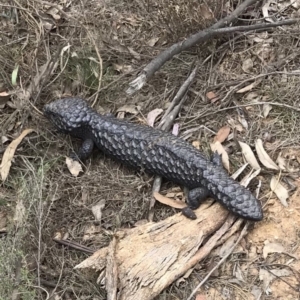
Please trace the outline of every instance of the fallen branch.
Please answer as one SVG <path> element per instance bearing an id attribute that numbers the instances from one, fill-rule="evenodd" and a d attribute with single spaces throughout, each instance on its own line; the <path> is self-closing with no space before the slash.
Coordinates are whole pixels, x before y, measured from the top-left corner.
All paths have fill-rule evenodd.
<path id="1" fill-rule="evenodd" d="M 138 77 L 129 84 L 130 86 L 125 93 L 132 94 L 143 87 L 147 80 L 169 60 L 175 55 L 180 53 L 185 50 L 201 42 L 204 42 L 214 37 L 232 33 L 252 31 L 271 28 L 286 25 L 291 25 L 296 23 L 300 21 L 300 19 L 292 19 L 280 21 L 272 23 L 267 23 L 243 26 L 236 26 L 234 27 L 220 28 L 232 22 L 246 7 L 258 1 L 251 0 L 247 1 L 244 1 L 231 15 L 226 18 L 221 20 L 212 26 L 193 35 L 184 40 L 173 45 L 162 52 L 147 65 L 142 71 Z"/>
<path id="2" fill-rule="evenodd" d="M 54 241 L 59 244 L 81 251 L 90 254 L 92 254 L 96 251 L 88 247 L 81 245 L 78 243 L 73 241 L 67 240 L 62 240 L 54 238 L 53 237 L 53 241 Z"/>
<path id="3" fill-rule="evenodd" d="M 131 94 L 142 88 L 148 79 L 169 60 L 175 55 L 188 48 L 191 40 L 194 40 L 196 36 L 203 33 L 203 30 L 186 39 L 182 42 L 177 43 L 165 50 L 150 62 L 142 71 L 138 78 L 137 78 L 129 84 L 131 86 L 127 89 L 126 93 Z M 240 4 L 231 14 L 217 22 L 208 29 L 215 29 L 223 27 L 228 25 L 240 15 L 246 8 L 255 3 L 259 0 L 246 0 Z M 200 42 L 201 40 L 200 38 L 196 43 Z"/>

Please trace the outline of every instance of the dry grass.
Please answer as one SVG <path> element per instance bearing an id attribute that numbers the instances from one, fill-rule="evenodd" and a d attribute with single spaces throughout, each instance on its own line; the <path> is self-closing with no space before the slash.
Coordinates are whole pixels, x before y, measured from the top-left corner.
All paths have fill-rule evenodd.
<path id="1" fill-rule="evenodd" d="M 249 128 L 241 132 L 235 132 L 234 140 L 226 144 L 234 169 L 238 167 L 241 161 L 240 149 L 235 141 L 243 141 L 253 146 L 256 138 L 261 137 L 266 143 L 266 149 L 274 159 L 279 152 L 291 147 L 299 149 L 299 111 L 279 105 L 286 104 L 299 109 L 300 76 L 290 74 L 299 64 L 299 30 L 297 26 L 292 29 L 276 30 L 267 34 L 235 36 L 229 43 L 227 39 L 208 42 L 179 55 L 165 65 L 147 84 L 140 92 L 131 97 L 125 94 L 126 88 L 140 69 L 163 49 L 186 36 L 208 26 L 228 11 L 223 1 L 205 1 L 195 9 L 194 1 L 171 1 L 167 6 L 165 1 L 73 1 L 63 11 L 57 10 L 48 11 L 47 2 L 27 0 L 12 1 L 8 4 L 0 4 L 2 26 L 0 52 L 0 91 L 13 91 L 12 96 L 0 112 L 1 135 L 13 140 L 24 128 L 31 127 L 37 132 L 27 139 L 17 151 L 10 176 L 1 189 L 0 210 L 7 209 L 12 217 L 15 213 L 15 204 L 22 200 L 26 213 L 17 227 L 13 219 L 7 236 L 0 239 L 0 274 L 7 280 L 0 282 L 0 299 L 8 299 L 14 291 L 22 294 L 21 299 L 46 299 L 47 293 L 37 286 L 45 288 L 50 295 L 54 294 L 63 299 L 105 299 L 105 290 L 72 269 L 86 254 L 56 245 L 52 240 L 53 236 L 60 235 L 95 249 L 107 245 L 115 228 L 131 227 L 138 221 L 147 217 L 152 179 L 145 174 L 138 174 L 110 160 L 99 153 L 95 153 L 87 165 L 84 174 L 78 178 L 71 177 L 64 164 L 64 157 L 77 142 L 69 138 L 54 134 L 39 112 L 44 104 L 63 95 L 76 95 L 90 100 L 98 110 L 113 111 L 125 104 L 139 105 L 142 111 L 137 117 L 141 120 L 154 108 L 165 108 L 190 71 L 193 62 L 197 60 L 200 64 L 196 81 L 188 95 L 188 100 L 177 122 L 181 123 L 181 132 L 203 125 L 216 132 L 231 119 L 237 120 L 241 108 L 227 109 L 234 103 L 242 106 Z M 233 255 L 231 259 L 207 285 L 238 299 L 245 299 L 249 296 L 252 284 L 260 285 L 257 275 L 251 274 L 245 290 L 241 291 L 237 286 L 228 282 L 236 265 L 243 260 L 243 255 Z M 168 288 L 156 299 L 185 299 L 215 261 L 213 255 L 187 279 Z M 243 80 L 276 70 L 287 72 L 262 77 L 250 92 L 230 95 L 223 106 L 221 102 L 210 104 L 206 97 L 207 90 L 213 90 L 221 99 Z M 50 60 L 58 64 L 51 74 L 46 75 L 33 90 L 29 102 L 23 93 L 44 64 Z M 201 150 L 208 154 L 212 133 L 204 129 L 192 132 L 189 141 L 201 140 Z M 106 200 L 101 226 L 94 223 L 91 207 L 102 199 Z M 158 204 L 155 209 L 155 221 L 174 214 L 174 210 Z M 263 118 L 263 106 L 257 102 L 275 102 L 267 118 Z M 247 59 L 252 59 L 253 67 L 247 73 L 243 69 L 243 62 Z M 17 86 L 12 85 L 11 75 L 18 65 Z M 268 190 L 268 173 L 263 179 L 263 190 Z M 93 230 L 102 233 L 96 238 L 92 233 L 89 239 L 86 235 Z M 164 183 L 163 191 L 171 187 L 171 183 Z M 255 42 L 254 37 L 259 37 L 262 42 Z M 5 144 L 0 146 L 0 150 L 6 148 Z M 16 277 L 18 269 L 21 275 Z M 207 10 L 207 2 L 211 11 Z"/>

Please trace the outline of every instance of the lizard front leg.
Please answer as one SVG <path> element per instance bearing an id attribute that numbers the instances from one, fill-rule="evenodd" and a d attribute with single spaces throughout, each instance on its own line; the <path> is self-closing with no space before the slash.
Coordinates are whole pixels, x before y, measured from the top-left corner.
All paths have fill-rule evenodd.
<path id="1" fill-rule="evenodd" d="M 70 156 L 72 159 L 77 160 L 85 161 L 92 153 L 94 146 L 94 141 L 91 139 L 85 139 L 82 144 L 77 153 L 72 152 Z"/>

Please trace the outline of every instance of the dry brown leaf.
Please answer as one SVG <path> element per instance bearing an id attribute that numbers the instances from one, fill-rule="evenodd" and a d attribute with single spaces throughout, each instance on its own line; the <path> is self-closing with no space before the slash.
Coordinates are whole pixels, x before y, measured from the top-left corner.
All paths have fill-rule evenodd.
<path id="1" fill-rule="evenodd" d="M 192 145 L 199 150 L 200 150 L 200 144 L 201 146 L 200 141 L 196 140 L 192 142 Z"/>
<path id="2" fill-rule="evenodd" d="M 218 154 L 222 155 L 222 161 L 223 165 L 229 173 L 230 171 L 230 167 L 229 158 L 228 154 L 222 145 L 219 141 L 217 141 L 215 142 L 210 144 L 211 149 L 213 152 L 217 151 L 218 153 Z"/>
<path id="3" fill-rule="evenodd" d="M 78 176 L 80 172 L 84 172 L 83 171 L 81 164 L 77 161 L 72 159 L 73 158 L 66 157 L 66 159 L 65 161 L 68 168 L 68 169 L 73 176 L 76 177 Z"/>
<path id="4" fill-rule="evenodd" d="M 149 221 L 146 219 L 142 219 L 140 220 L 139 220 L 136 222 L 134 224 L 135 227 L 141 226 L 147 224 Z"/>
<path id="5" fill-rule="evenodd" d="M 282 153 L 280 152 L 276 160 L 276 162 L 281 170 L 285 171 L 287 168 L 287 163 L 285 158 L 281 156 Z"/>
<path id="6" fill-rule="evenodd" d="M 196 294 L 196 296 L 195 300 L 207 300 L 207 298 L 205 294 Z"/>
<path id="7" fill-rule="evenodd" d="M 39 15 L 38 15 L 40 19 L 41 23 L 42 24 L 44 29 L 48 31 L 50 31 L 55 28 L 56 28 L 56 24 L 54 19 L 53 19 L 47 14 L 43 12 L 39 12 Z"/>
<path id="8" fill-rule="evenodd" d="M 1 139 L 1 143 L 4 144 L 8 141 L 10 140 L 5 136 L 2 136 Z"/>
<path id="9" fill-rule="evenodd" d="M 269 104 L 264 104 L 263 107 L 263 115 L 265 119 L 267 117 L 269 113 L 272 108 L 273 107 Z"/>
<path id="10" fill-rule="evenodd" d="M 231 177 L 236 180 L 238 176 L 242 173 L 249 164 L 250 163 L 246 163 L 243 165 L 232 174 Z"/>
<path id="11" fill-rule="evenodd" d="M 151 47 L 155 46 L 155 45 L 159 39 L 158 37 L 154 37 L 152 38 L 146 43 Z"/>
<path id="12" fill-rule="evenodd" d="M 245 73 L 248 73 L 252 70 L 250 69 L 253 69 L 253 62 L 251 58 L 249 58 L 245 60 L 242 65 L 242 68 Z"/>
<path id="13" fill-rule="evenodd" d="M 82 240 L 85 241 L 89 241 L 93 240 L 96 236 L 99 237 L 101 236 L 102 230 L 100 225 L 99 225 L 92 224 L 86 227 L 85 226 L 84 234 Z"/>
<path id="14" fill-rule="evenodd" d="M 58 240 L 62 240 L 62 232 L 55 232 L 53 236 L 54 239 Z"/>
<path id="15" fill-rule="evenodd" d="M 288 269 L 287 268 L 279 269 L 273 269 L 269 270 L 269 271 L 262 268 L 261 268 L 259 272 L 259 278 L 262 282 L 263 280 L 263 290 L 265 291 L 268 289 L 269 285 L 273 279 L 274 280 L 276 277 L 281 277 L 290 276 L 292 272 Z"/>
<path id="16" fill-rule="evenodd" d="M 286 200 L 288 199 L 289 195 L 287 189 L 281 184 L 276 176 L 273 176 L 270 183 L 271 190 L 274 192 L 282 204 L 283 206 L 287 207 L 288 205 Z"/>
<path id="17" fill-rule="evenodd" d="M 51 7 L 45 12 L 48 14 L 52 16 L 54 20 L 55 19 L 57 21 L 61 19 L 60 15 L 58 14 L 60 13 L 59 9 L 63 10 L 63 6 L 59 5 L 56 6 L 58 7 Z"/>
<path id="18" fill-rule="evenodd" d="M 5 213 L 0 211 L 0 232 L 2 232 L 6 231 L 7 221 L 7 217 Z"/>
<path id="19" fill-rule="evenodd" d="M 257 140 L 255 144 L 256 151 L 259 159 L 262 164 L 267 168 L 275 170 L 279 170 L 279 168 L 276 164 L 269 156 L 263 147 L 263 143 L 261 139 L 257 139 Z"/>
<path id="20" fill-rule="evenodd" d="M 239 121 L 242 126 L 247 130 L 248 130 L 249 126 L 248 127 L 248 123 L 244 116 L 239 115 L 238 118 Z"/>
<path id="21" fill-rule="evenodd" d="M 14 156 L 16 150 L 18 146 L 21 142 L 25 136 L 34 131 L 33 129 L 27 129 L 23 131 L 20 136 L 11 142 L 6 149 L 3 155 L 2 161 L 0 167 L 0 172 L 2 181 L 5 181 L 9 173 L 9 172 L 11 165 L 12 160 Z"/>
<path id="22" fill-rule="evenodd" d="M 237 123 L 236 122 L 234 119 L 230 118 L 229 120 L 228 118 L 228 122 L 227 120 L 228 124 L 232 127 L 231 128 L 235 129 L 239 132 L 243 132 L 244 130 L 244 129 L 241 124 Z"/>
<path id="23" fill-rule="evenodd" d="M 179 132 L 179 123 L 175 123 L 173 126 L 172 130 L 172 134 L 176 136 L 178 136 Z"/>
<path id="24" fill-rule="evenodd" d="M 159 109 L 157 108 L 153 110 L 148 113 L 147 118 L 147 122 L 149 126 L 153 127 L 156 119 L 163 111 L 163 109 Z"/>
<path id="25" fill-rule="evenodd" d="M 244 186 L 248 186 L 252 179 L 258 176 L 261 170 L 262 169 L 259 169 L 254 172 L 251 172 L 244 177 L 240 182 L 240 184 Z"/>
<path id="26" fill-rule="evenodd" d="M 247 94 L 245 98 L 246 100 L 251 101 L 258 100 L 262 97 L 260 96 L 255 92 L 251 92 Z"/>
<path id="27" fill-rule="evenodd" d="M 117 112 L 124 112 L 129 113 L 135 115 L 139 113 L 139 109 L 140 109 L 138 106 L 134 105 L 125 105 L 123 106 L 119 108 L 118 108 Z"/>
<path id="28" fill-rule="evenodd" d="M 270 0 L 266 1 L 262 8 L 263 17 L 264 17 L 267 22 L 273 23 L 275 21 L 270 17 L 269 16 L 269 12 L 270 4 L 274 2 L 274 0 Z"/>
<path id="29" fill-rule="evenodd" d="M 8 97 L 11 95 L 5 91 L 2 92 L 0 92 L 0 97 Z"/>
<path id="30" fill-rule="evenodd" d="M 19 198 L 17 201 L 16 208 L 15 206 L 15 211 L 13 220 L 14 220 L 16 228 L 17 227 L 21 227 L 23 224 L 24 219 L 26 211 L 26 209 L 24 205 L 23 200 Z"/>
<path id="31" fill-rule="evenodd" d="M 291 0 L 291 5 L 296 9 L 298 10 L 300 7 L 300 0 L 293 0 L 292 2 Z"/>
<path id="32" fill-rule="evenodd" d="M 221 143 L 223 143 L 226 139 L 228 136 L 230 132 L 230 127 L 228 126 L 223 126 L 223 127 L 218 130 L 220 131 L 218 131 L 216 136 L 214 138 L 214 142 L 219 141 Z"/>
<path id="33" fill-rule="evenodd" d="M 214 14 L 208 5 L 204 2 L 205 3 L 200 4 L 199 9 L 200 7 L 200 13 L 199 13 L 203 19 L 208 20 L 212 20 L 214 18 Z"/>
<path id="34" fill-rule="evenodd" d="M 131 55 L 132 53 L 133 57 L 137 60 L 140 60 L 141 59 L 140 54 L 133 49 L 134 48 L 128 47 L 128 49 Z"/>
<path id="35" fill-rule="evenodd" d="M 261 169 L 257 161 L 253 152 L 250 147 L 250 146 L 243 142 L 240 142 L 239 140 L 239 144 L 242 150 L 242 154 L 243 154 L 245 159 L 250 165 L 253 169 L 257 170 Z"/>
<path id="36" fill-rule="evenodd" d="M 133 67 L 130 65 L 118 64 L 114 64 L 113 66 L 114 70 L 115 70 L 121 73 L 126 74 L 127 74 L 133 71 Z"/>
<path id="37" fill-rule="evenodd" d="M 164 196 L 157 192 L 154 192 L 153 195 L 156 200 L 159 201 L 159 202 L 174 208 L 181 209 L 187 206 L 186 205 L 186 204 L 181 201 L 168 198 Z"/>
<path id="38" fill-rule="evenodd" d="M 219 97 L 213 92 L 211 91 L 207 93 L 206 94 L 207 99 L 211 101 L 213 103 L 219 99 Z"/>
<path id="39" fill-rule="evenodd" d="M 234 273 L 234 274 L 237 280 L 237 283 L 240 284 L 243 282 L 244 283 L 246 282 L 244 278 L 243 273 L 240 267 L 238 266 L 237 265 Z"/>
<path id="40" fill-rule="evenodd" d="M 259 272 L 259 278 L 263 283 L 263 290 L 266 291 L 269 286 L 270 283 L 274 277 L 275 276 L 273 276 L 266 270 L 261 268 Z"/>
<path id="41" fill-rule="evenodd" d="M 100 200 L 97 204 L 96 204 L 92 206 L 92 212 L 94 216 L 96 221 L 101 222 L 102 215 L 102 211 L 105 206 L 105 201 L 106 203 L 105 199 Z"/>
<path id="42" fill-rule="evenodd" d="M 254 88 L 256 84 L 254 83 L 252 83 L 248 85 L 241 89 L 236 92 L 237 93 L 244 93 L 249 91 L 253 89 L 253 86 Z"/>
<path id="43" fill-rule="evenodd" d="M 262 289 L 260 288 L 256 285 L 252 285 L 251 289 L 251 293 L 254 297 L 254 299 L 258 299 L 260 298 L 262 293 Z"/>
<path id="44" fill-rule="evenodd" d="M 269 253 L 283 253 L 285 249 L 284 248 L 281 244 L 277 243 L 266 243 L 263 249 L 263 257 L 266 259 Z"/>
<path id="45" fill-rule="evenodd" d="M 2 105 L 6 104 L 6 103 L 10 98 L 10 94 L 4 91 L 2 92 L 0 92 L 0 105 Z"/>

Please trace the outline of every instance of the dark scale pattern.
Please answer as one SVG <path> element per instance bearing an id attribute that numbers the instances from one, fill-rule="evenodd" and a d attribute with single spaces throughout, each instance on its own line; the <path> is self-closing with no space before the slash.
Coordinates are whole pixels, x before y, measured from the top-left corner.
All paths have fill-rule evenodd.
<path id="1" fill-rule="evenodd" d="M 84 150 L 81 158 L 86 158 L 90 153 L 94 144 L 103 152 L 127 165 L 144 170 L 149 173 L 160 175 L 166 179 L 185 186 L 192 190 L 196 188 L 204 188 L 208 190 L 208 194 L 214 198 L 235 214 L 246 219 L 258 221 L 262 219 L 263 215 L 260 202 L 244 187 L 229 177 L 227 173 L 220 164 L 220 157 L 215 157 L 210 161 L 191 145 L 185 141 L 168 133 L 145 126 L 135 124 L 115 118 L 110 115 L 100 115 L 89 107 L 86 101 L 78 98 L 64 98 L 46 105 L 44 109 L 45 114 L 61 132 L 67 133 L 84 140 Z M 204 189 L 199 189 L 199 194 L 206 195 Z M 190 191 L 191 195 L 197 194 Z"/>

